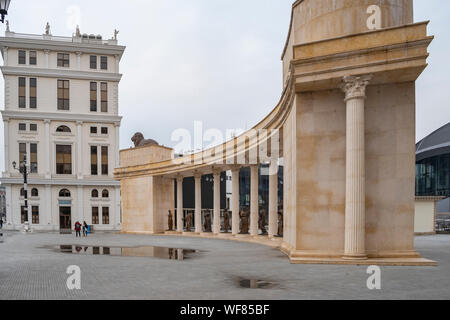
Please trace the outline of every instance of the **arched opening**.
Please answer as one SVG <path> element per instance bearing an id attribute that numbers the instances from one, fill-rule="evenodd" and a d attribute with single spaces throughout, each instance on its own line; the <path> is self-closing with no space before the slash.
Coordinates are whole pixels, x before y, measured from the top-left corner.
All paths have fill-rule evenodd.
<path id="1" fill-rule="evenodd" d="M 91 193 L 91 197 L 94 198 L 98 198 L 99 194 L 97 189 L 93 189 Z"/>
<path id="2" fill-rule="evenodd" d="M 62 189 L 61 191 L 60 189 L 59 196 L 60 197 L 70 197 L 71 195 L 70 191 L 67 189 Z"/>
<path id="3" fill-rule="evenodd" d="M 56 130 L 56 132 L 69 133 L 71 133 L 71 131 L 69 127 L 64 125 L 59 126 Z"/>
<path id="4" fill-rule="evenodd" d="M 38 197 L 39 195 L 38 189 L 37 188 L 33 188 L 31 191 L 31 196 L 34 197 Z"/>
<path id="5" fill-rule="evenodd" d="M 105 189 L 102 191 L 102 198 L 109 198 L 109 191 Z"/>

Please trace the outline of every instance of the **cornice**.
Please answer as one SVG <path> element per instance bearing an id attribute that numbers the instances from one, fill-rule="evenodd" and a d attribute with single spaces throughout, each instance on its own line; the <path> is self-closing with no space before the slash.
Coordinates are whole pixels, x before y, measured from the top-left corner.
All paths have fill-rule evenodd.
<path id="1" fill-rule="evenodd" d="M 3 119 L 9 119 L 7 120 L 16 119 L 41 120 L 58 121 L 88 122 L 103 123 L 109 123 L 120 124 L 122 117 L 115 115 L 89 114 L 60 113 L 35 112 L 31 111 L 20 111 L 2 110 L 1 113 Z"/>
<path id="2" fill-rule="evenodd" d="M 79 186 L 120 186 L 120 182 L 112 179 L 108 180 L 92 179 L 93 180 L 87 179 L 83 179 L 79 180 L 75 179 L 55 179 L 35 178 L 31 178 L 27 181 L 29 185 L 50 185 Z M 3 184 L 23 184 L 23 177 L 1 177 L 0 182 Z"/>
<path id="3" fill-rule="evenodd" d="M 38 68 L 24 67 L 2 66 L 0 68 L 3 74 L 3 75 L 26 76 L 44 77 L 51 78 L 62 78 L 75 79 L 86 80 L 109 81 L 120 82 L 123 74 L 95 72 L 61 69 L 48 69 Z"/>
<path id="4" fill-rule="evenodd" d="M 90 53 L 117 55 L 122 56 L 126 48 L 125 46 L 113 45 L 107 45 L 78 42 L 69 42 L 53 40 L 32 39 L 11 37 L 0 37 L 0 48 L 4 47 L 26 49 L 36 49 L 58 51 L 62 51 Z"/>

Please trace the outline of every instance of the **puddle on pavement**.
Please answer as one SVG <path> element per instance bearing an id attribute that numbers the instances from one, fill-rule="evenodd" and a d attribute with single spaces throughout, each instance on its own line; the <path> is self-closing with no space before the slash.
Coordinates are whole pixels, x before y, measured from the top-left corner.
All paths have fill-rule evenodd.
<path id="1" fill-rule="evenodd" d="M 150 257 L 173 260 L 184 260 L 193 258 L 201 252 L 199 250 L 171 248 L 151 246 L 129 247 L 117 247 L 95 246 L 67 245 L 62 245 L 58 246 L 50 247 L 49 248 L 58 252 L 67 254 L 90 255 L 102 255 L 128 257 Z"/>
<path id="2" fill-rule="evenodd" d="M 273 282 L 265 280 L 252 279 L 238 278 L 237 280 L 238 286 L 242 288 L 257 289 L 270 289 L 276 286 L 277 285 Z"/>

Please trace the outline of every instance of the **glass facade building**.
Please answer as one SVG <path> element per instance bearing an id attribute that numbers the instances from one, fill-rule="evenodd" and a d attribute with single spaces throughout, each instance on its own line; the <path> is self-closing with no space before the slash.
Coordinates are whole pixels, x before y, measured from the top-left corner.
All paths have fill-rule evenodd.
<path id="1" fill-rule="evenodd" d="M 450 123 L 449 123 L 431 134 L 419 142 L 416 146 L 416 196 L 441 196 L 450 197 Z"/>

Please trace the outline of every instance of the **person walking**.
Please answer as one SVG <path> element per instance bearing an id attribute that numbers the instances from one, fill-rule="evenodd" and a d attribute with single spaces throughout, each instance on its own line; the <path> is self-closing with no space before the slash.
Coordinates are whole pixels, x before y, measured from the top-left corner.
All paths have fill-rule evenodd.
<path id="1" fill-rule="evenodd" d="M 83 236 L 86 237 L 87 237 L 88 230 L 88 226 L 85 220 L 83 223 Z"/>
<path id="2" fill-rule="evenodd" d="M 82 226 L 80 222 L 78 220 L 75 224 L 76 237 L 81 237 L 81 228 Z"/>

